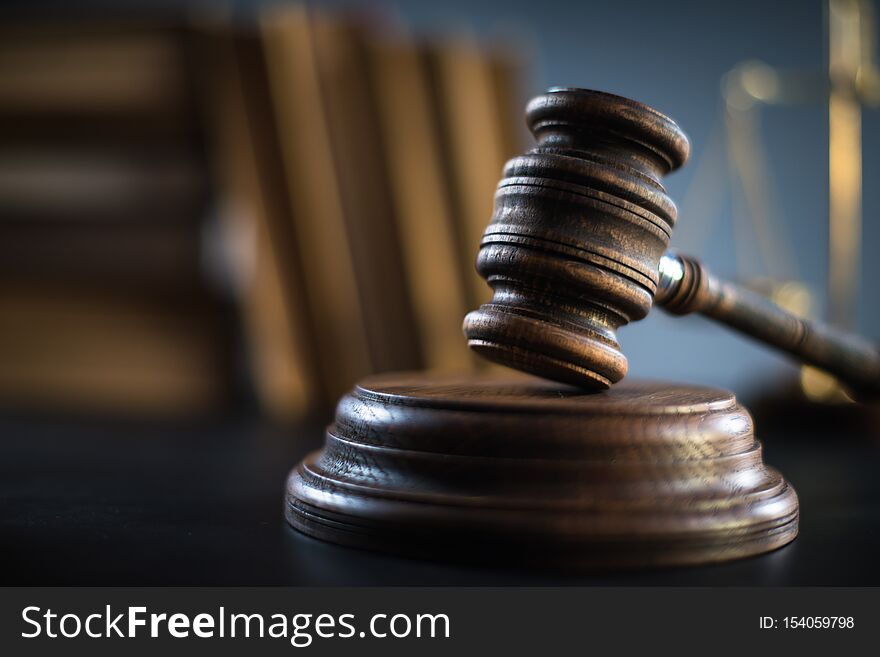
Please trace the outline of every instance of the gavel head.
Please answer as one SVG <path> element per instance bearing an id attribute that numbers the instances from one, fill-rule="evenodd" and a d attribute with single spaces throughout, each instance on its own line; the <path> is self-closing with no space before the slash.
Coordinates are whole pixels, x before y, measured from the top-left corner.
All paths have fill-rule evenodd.
<path id="1" fill-rule="evenodd" d="M 645 105 L 614 95 L 583 89 L 555 88 L 529 102 L 525 115 L 538 147 L 507 162 L 497 190 L 493 217 L 483 236 L 476 268 L 494 290 L 493 300 L 465 316 L 464 331 L 470 347 L 488 359 L 533 374 L 590 389 L 604 389 L 623 378 L 628 366 L 617 340 L 616 328 L 647 315 L 658 283 L 658 264 L 668 245 L 677 211 L 659 179 L 682 165 L 688 157 L 689 144 L 685 135 L 671 119 Z"/>

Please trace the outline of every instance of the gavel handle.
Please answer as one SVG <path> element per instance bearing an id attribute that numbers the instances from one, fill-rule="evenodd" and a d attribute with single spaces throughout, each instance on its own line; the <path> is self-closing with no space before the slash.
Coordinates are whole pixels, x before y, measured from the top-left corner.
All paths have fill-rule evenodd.
<path id="1" fill-rule="evenodd" d="M 698 261 L 689 257 L 670 253 L 661 258 L 660 275 L 655 302 L 672 314 L 684 315 L 696 312 L 713 319 L 740 332 L 788 353 L 805 363 L 815 366 L 833 375 L 860 398 L 880 398 L 880 349 L 868 340 L 821 323 L 804 320 L 784 310 L 759 294 L 717 278 Z"/>

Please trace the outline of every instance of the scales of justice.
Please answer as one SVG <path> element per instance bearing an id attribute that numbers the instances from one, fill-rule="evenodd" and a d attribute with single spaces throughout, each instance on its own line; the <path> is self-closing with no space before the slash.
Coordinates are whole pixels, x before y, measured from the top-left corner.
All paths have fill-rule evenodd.
<path id="1" fill-rule="evenodd" d="M 297 530 L 319 539 L 350 546 L 437 559 L 502 562 L 569 568 L 645 567 L 716 562 L 769 552 L 794 540 L 798 530 L 798 498 L 782 474 L 765 464 L 750 414 L 730 392 L 709 387 L 624 380 L 628 365 L 617 339 L 617 329 L 645 317 L 654 303 L 674 314 L 700 313 L 834 375 L 858 400 L 880 395 L 880 350 L 867 340 L 790 314 L 758 294 L 716 278 L 695 259 L 666 252 L 678 212 L 660 180 L 687 161 L 688 138 L 670 118 L 638 102 L 596 91 L 559 87 L 531 100 L 525 113 L 537 147 L 508 161 L 496 193 L 494 213 L 481 241 L 476 268 L 493 290 L 493 298 L 464 318 L 464 338 L 475 352 L 511 371 L 481 375 L 393 374 L 368 377 L 340 400 L 323 449 L 310 455 L 291 472 L 286 489 L 286 518 Z"/>

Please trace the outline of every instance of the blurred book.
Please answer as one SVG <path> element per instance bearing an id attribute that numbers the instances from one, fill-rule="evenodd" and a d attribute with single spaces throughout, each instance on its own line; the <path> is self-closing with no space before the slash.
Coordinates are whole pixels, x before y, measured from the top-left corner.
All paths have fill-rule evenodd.
<path id="1" fill-rule="evenodd" d="M 234 271 L 235 286 L 245 332 L 250 376 L 262 409 L 277 419 L 299 420 L 320 404 L 322 397 L 312 352 L 301 270 L 274 123 L 261 43 L 254 31 L 224 25 L 200 29 L 200 60 L 205 70 L 204 85 L 213 169 L 229 264 Z"/>
<path id="2" fill-rule="evenodd" d="M 4 25 L 0 47 L 0 365 L 10 364 L 0 383 L 0 404 L 166 412 L 221 408 L 242 387 L 251 389 L 264 414 L 288 421 L 328 412 L 339 396 L 366 374 L 409 369 L 467 370 L 476 366 L 459 328 L 463 315 L 489 293 L 472 267 L 504 160 L 518 151 L 520 100 L 511 98 L 522 74 L 512 53 L 461 35 L 426 42 L 395 23 L 292 5 L 261 8 L 248 18 L 206 14 L 159 21 L 94 19 L 56 25 L 37 20 Z M 232 294 L 234 317 L 218 292 L 217 280 Z"/>
<path id="3" fill-rule="evenodd" d="M 517 65 L 514 54 L 498 47 L 490 51 L 471 34 L 461 34 L 450 40 L 437 43 L 430 51 L 431 78 L 445 147 L 446 167 L 452 189 L 454 225 L 457 229 L 458 251 L 458 267 L 465 275 L 468 306 L 472 308 L 491 299 L 491 290 L 474 269 L 481 239 L 493 209 L 493 194 L 486 190 L 494 190 L 500 178 L 505 162 L 521 150 L 510 120 L 514 108 L 522 107 L 522 101 L 515 99 L 513 74 Z"/>
<path id="4" fill-rule="evenodd" d="M 355 381 L 372 372 L 418 367 L 403 278 L 379 147 L 376 138 L 371 92 L 363 65 L 361 36 L 355 27 L 301 7 L 288 7 L 267 13 L 263 21 L 266 55 L 284 164 L 306 282 L 308 300 L 327 398 L 334 399 L 351 387 Z"/>
<path id="5" fill-rule="evenodd" d="M 233 389 L 231 335 L 227 310 L 204 276 L 202 234 L 211 198 L 186 31 L 168 23 L 77 20 L 63 23 L 6 23 L 0 33 L 0 175 L 0 402 L 4 406 L 153 415 L 212 412 L 224 405 Z"/>
<path id="6" fill-rule="evenodd" d="M 430 369 L 468 369 L 472 362 L 461 333 L 461 321 L 468 309 L 465 286 L 466 278 L 459 266 L 450 185 L 444 169 L 438 110 L 431 97 L 426 54 L 411 37 L 399 31 L 393 37 L 371 44 L 370 60 L 380 104 L 380 128 L 386 151 L 397 226 L 403 247 L 403 262 L 406 282 L 415 313 L 415 325 L 424 366 Z"/>
<path id="7" fill-rule="evenodd" d="M 4 407 L 83 413 L 133 414 L 139 417 L 205 413 L 218 409 L 228 400 L 230 376 L 227 342 L 216 306 L 184 296 L 133 295 L 127 290 L 69 286 L 60 283 L 23 285 L 0 285 L 0 394 Z"/>

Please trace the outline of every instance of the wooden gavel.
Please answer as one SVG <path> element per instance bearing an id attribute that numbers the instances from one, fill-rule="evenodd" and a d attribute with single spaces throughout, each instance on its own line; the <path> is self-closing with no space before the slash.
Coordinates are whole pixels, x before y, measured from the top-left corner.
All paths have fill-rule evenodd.
<path id="1" fill-rule="evenodd" d="M 756 293 L 716 278 L 694 259 L 666 252 L 678 211 L 659 179 L 684 164 L 690 151 L 687 137 L 671 119 L 640 103 L 614 95 L 585 89 L 555 88 L 529 102 L 525 115 L 538 147 L 509 161 L 497 190 L 494 214 L 482 240 L 476 268 L 493 289 L 493 300 L 465 316 L 464 329 L 470 348 L 493 361 L 543 377 L 591 389 L 606 389 L 624 377 L 628 366 L 615 335 L 619 327 L 646 316 L 654 301 L 673 314 L 701 313 L 834 375 L 860 397 L 880 397 L 880 350 L 868 340 L 792 315 Z"/>

